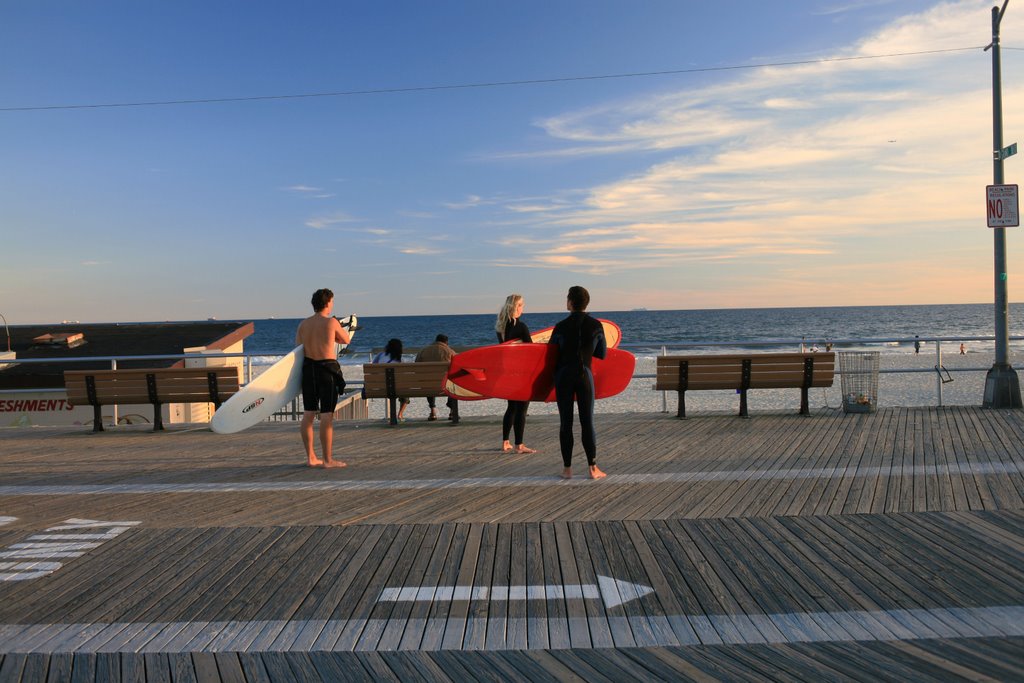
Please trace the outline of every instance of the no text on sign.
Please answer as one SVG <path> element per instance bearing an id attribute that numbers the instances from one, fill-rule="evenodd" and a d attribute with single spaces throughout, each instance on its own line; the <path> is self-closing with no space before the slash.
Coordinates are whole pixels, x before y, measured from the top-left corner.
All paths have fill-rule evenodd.
<path id="1" fill-rule="evenodd" d="M 987 224 L 989 228 L 1012 227 L 1019 226 L 1018 184 L 1005 184 L 1001 185 L 986 185 L 987 195 Z"/>

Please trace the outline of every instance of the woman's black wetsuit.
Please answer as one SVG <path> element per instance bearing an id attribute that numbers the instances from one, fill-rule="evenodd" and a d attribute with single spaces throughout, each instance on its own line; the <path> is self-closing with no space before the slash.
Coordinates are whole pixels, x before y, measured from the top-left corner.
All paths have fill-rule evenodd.
<path id="1" fill-rule="evenodd" d="M 596 465 L 596 434 L 593 423 L 595 395 L 591 363 L 593 356 L 603 359 L 606 354 L 606 343 L 601 323 L 584 312 L 575 311 L 555 326 L 549 343 L 558 345 L 559 350 L 554 377 L 557 404 L 560 420 L 559 438 L 564 467 L 571 467 L 572 455 L 574 444 L 573 429 L 573 402 L 575 397 L 578 408 L 581 427 L 581 438 L 589 466 Z"/>
<path id="2" fill-rule="evenodd" d="M 503 417 L 503 441 L 508 441 L 510 433 L 514 432 L 516 447 L 524 443 L 525 422 L 529 405 L 529 401 L 508 401 L 507 409 Z M 506 322 L 504 338 L 498 334 L 499 342 L 518 340 L 524 343 L 531 343 L 532 339 L 528 327 L 519 319 L 513 319 Z"/>

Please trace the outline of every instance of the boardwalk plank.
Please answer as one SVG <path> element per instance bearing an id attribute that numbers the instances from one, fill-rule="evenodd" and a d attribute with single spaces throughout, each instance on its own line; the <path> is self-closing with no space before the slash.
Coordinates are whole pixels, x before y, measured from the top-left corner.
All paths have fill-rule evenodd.
<path id="1" fill-rule="evenodd" d="M 468 601 L 436 600 L 427 605 L 422 620 L 422 628 L 407 630 L 399 649 L 438 650 L 444 641 L 446 629 L 450 622 L 449 617 L 457 608 L 461 611 L 460 624 L 451 623 L 452 628 L 464 632 L 465 611 L 468 605 Z M 470 524 L 448 524 L 446 533 L 447 545 L 443 556 L 439 553 L 432 561 L 432 565 L 424 579 L 425 585 L 452 586 L 466 586 L 472 584 L 472 577 L 467 578 L 464 582 L 460 581 L 459 573 L 471 531 Z M 474 542 L 478 542 L 479 535 L 476 535 Z"/>
<path id="2" fill-rule="evenodd" d="M 349 649 L 343 646 L 344 642 L 351 642 L 351 649 L 360 650 L 371 650 L 375 649 L 391 619 L 404 622 L 408 617 L 409 603 L 380 601 L 377 599 L 385 587 L 400 587 L 406 585 L 411 567 L 425 547 L 432 547 L 434 538 L 428 536 L 432 531 L 425 525 L 412 525 L 402 528 L 399 538 L 392 545 L 380 566 L 376 570 L 375 575 L 366 594 L 360 598 L 357 616 L 365 616 L 366 620 L 359 631 L 358 638 L 354 638 L 356 629 L 349 630 L 353 638 L 347 641 L 345 635 L 338 641 L 342 649 Z"/>
<path id="3" fill-rule="evenodd" d="M 411 527 L 388 526 L 374 546 L 363 565 L 369 570 L 358 573 L 354 578 L 345 600 L 338 603 L 331 617 L 340 626 L 337 631 L 325 628 L 314 644 L 313 649 L 339 650 L 351 650 L 362 634 L 363 622 L 370 614 L 376 604 L 377 598 L 385 587 L 396 558 L 403 550 L 412 531 Z"/>
<path id="4" fill-rule="evenodd" d="M 597 576 L 614 577 L 618 572 L 612 563 L 618 564 L 616 556 L 609 557 L 609 551 L 615 552 L 611 545 L 601 537 L 601 523 L 591 523 L 581 526 L 583 535 L 595 576 L 592 583 L 597 584 Z M 614 647 L 633 647 L 637 645 L 631 622 L 620 615 L 621 608 L 614 608 L 606 607 L 602 601 L 599 606 L 606 613 Z M 588 605 L 597 602 L 596 600 L 587 600 Z"/>
<path id="5" fill-rule="evenodd" d="M 0 545 L 6 548 L 72 516 L 143 523 L 38 581 L 0 583 L 0 671 L 35 680 L 339 680 L 344 670 L 358 680 L 443 679 L 765 679 L 858 680 L 1024 678 L 1024 638 L 967 636 L 1012 630 L 1024 579 L 1024 413 L 958 408 L 882 409 L 875 415 L 846 415 L 835 409 L 806 418 L 770 413 L 745 421 L 713 414 L 679 422 L 667 416 L 602 416 L 602 448 L 610 477 L 602 482 L 555 482 L 551 458 L 501 458 L 483 444 L 497 422 L 469 419 L 455 431 L 417 423 L 412 430 L 366 425 L 344 455 L 353 467 L 336 472 L 310 470 L 294 464 L 294 425 L 222 439 L 200 432 L 176 434 L 174 444 L 122 430 L 87 440 L 52 430 L 43 449 L 37 434 L 0 430 L 0 505 L 5 516 Z M 376 602 L 382 587 L 405 585 L 481 587 L 596 583 L 598 574 L 652 586 L 655 592 L 616 608 L 593 599 L 430 601 L 382 605 Z M 540 415 L 532 432 L 539 446 L 557 443 L 557 422 Z M 326 652 L 360 647 L 399 648 L 392 652 Z M 139 488 L 170 484 L 208 487 L 170 491 Z M 242 467 L 217 466 L 226 457 Z M 926 638 L 956 632 L 965 638 Z"/>
<path id="6" fill-rule="evenodd" d="M 959 644 L 955 639 L 900 641 L 889 644 L 889 647 L 914 660 L 925 663 L 934 674 L 935 680 L 949 680 L 958 679 L 968 681 L 980 679 L 979 674 L 992 677 L 991 680 L 1009 680 L 1014 677 L 1019 678 L 1024 672 L 1018 670 L 1012 673 L 1002 666 L 1002 662 L 977 655 L 984 645 L 978 639 L 973 640 L 965 659 L 972 660 L 969 665 L 963 660 L 959 661 L 952 659 L 949 655 L 960 656 L 956 649 Z"/>
<path id="7" fill-rule="evenodd" d="M 298 680 L 288 662 L 284 653 L 276 652 L 265 652 L 260 655 L 263 666 L 268 678 L 274 683 L 279 683 L 287 681 L 294 681 Z"/>
<path id="8" fill-rule="evenodd" d="M 615 677 L 615 672 L 604 668 L 604 662 L 589 655 L 595 650 L 551 650 L 550 655 L 561 665 L 570 671 L 575 676 L 591 683 L 613 682 L 611 681 L 621 680 Z"/>
<path id="9" fill-rule="evenodd" d="M 799 643 L 776 648 L 777 652 L 782 656 L 791 657 L 796 656 L 816 664 L 822 668 L 833 669 L 840 672 L 838 679 L 870 683 L 885 681 L 893 683 L 905 683 L 918 680 L 912 676 L 907 679 L 905 670 L 899 666 L 892 673 L 884 660 L 880 662 L 864 652 L 859 643 L 834 643 L 810 645 Z"/>
<path id="10" fill-rule="evenodd" d="M 436 571 L 431 582 L 428 578 L 427 573 L 436 556 L 439 545 L 443 545 L 446 552 L 450 536 L 451 526 L 435 525 L 417 525 L 404 553 L 398 558 L 391 576 L 391 586 L 429 587 L 436 589 Z M 413 614 L 420 612 L 425 614 L 429 607 L 429 603 L 396 601 L 392 603 L 378 603 L 371 615 L 371 620 L 378 621 L 383 625 L 380 631 L 378 641 L 364 636 L 357 645 L 357 649 L 393 650 L 399 647 L 405 630 L 410 627 Z M 442 540 L 442 534 L 447 527 L 447 539 Z"/>
<path id="11" fill-rule="evenodd" d="M 184 652 L 173 652 L 168 654 L 168 661 L 173 683 L 198 683 L 196 669 L 190 653 Z"/>
<path id="12" fill-rule="evenodd" d="M 464 537 L 464 541 L 453 544 L 461 551 L 452 554 L 453 562 L 450 570 L 456 573 L 452 581 L 454 585 L 471 587 L 478 584 L 476 574 L 484 531 L 484 526 L 479 524 L 467 525 L 460 525 L 457 539 Z M 439 624 L 428 633 L 424 643 L 424 648 L 433 649 L 438 638 L 440 638 L 439 647 L 443 649 L 456 649 L 460 648 L 466 635 L 471 603 L 467 601 L 459 601 L 451 604 L 446 619 L 441 611 L 431 614 L 437 619 L 444 619 L 443 629 Z M 449 571 L 445 576 L 452 576 Z"/>
<path id="13" fill-rule="evenodd" d="M 73 657 L 71 683 L 87 683 L 95 680 L 96 670 L 96 654 L 92 653 L 75 653 Z"/>
<path id="14" fill-rule="evenodd" d="M 545 557 L 542 541 L 541 528 L 539 522 L 529 522 L 522 526 L 525 536 L 523 546 L 525 571 L 524 584 L 528 586 L 547 586 L 545 567 Z M 551 647 L 551 640 L 549 629 L 549 607 L 556 601 L 548 601 L 546 593 L 544 599 L 525 601 L 526 615 L 526 641 L 532 649 L 547 649 Z M 550 617 L 554 617 L 553 610 Z"/>
<path id="15" fill-rule="evenodd" d="M 498 548 L 498 524 L 486 524 L 481 530 L 481 536 L 474 574 L 474 587 L 490 587 L 495 580 L 494 575 L 495 559 Z M 474 597 L 468 605 L 467 620 L 462 648 L 469 650 L 480 650 L 485 648 L 486 643 L 491 603 L 489 598 Z M 455 640 L 446 637 L 446 646 L 455 646 Z M 472 556 L 467 556 L 465 561 L 473 561 Z"/>
<path id="16" fill-rule="evenodd" d="M 2 663 L 0 661 L 0 683 L 14 683 L 21 681 L 27 655 L 22 653 L 9 653 L 4 656 Z"/>
<path id="17" fill-rule="evenodd" d="M 146 671 L 144 657 L 141 653 L 123 652 L 120 655 L 120 663 L 121 679 L 123 683 L 145 683 L 146 679 Z"/>
<path id="18" fill-rule="evenodd" d="M 442 671 L 447 678 L 453 681 L 465 681 L 488 680 L 490 673 L 479 666 L 475 653 L 456 652 L 448 650 L 430 651 L 429 656 Z"/>
<path id="19" fill-rule="evenodd" d="M 493 650 L 507 648 L 509 611 L 509 602 L 507 598 L 507 587 L 512 583 L 512 524 L 500 523 L 497 527 L 496 541 L 494 548 L 493 571 L 490 577 L 489 592 L 486 637 L 484 649 Z M 499 593 L 495 586 L 505 586 L 505 596 L 499 600 L 494 597 Z"/>
<path id="20" fill-rule="evenodd" d="M 244 674 L 245 680 L 249 683 L 272 683 L 269 675 L 263 663 L 262 657 L 257 653 L 241 652 L 237 654 L 238 660 Z"/>
<path id="21" fill-rule="evenodd" d="M 624 522 L 609 522 L 600 524 L 601 535 L 605 543 L 611 567 L 613 571 L 612 578 L 623 580 L 639 585 L 650 586 L 653 582 L 644 559 L 650 559 L 650 552 L 636 548 L 635 539 L 643 543 L 642 534 L 631 535 Z M 634 638 L 641 645 L 673 645 L 679 643 L 658 601 L 649 594 L 624 604 L 615 610 L 623 612 L 630 623 Z"/>
<path id="22" fill-rule="evenodd" d="M 49 665 L 46 674 L 45 680 L 49 683 L 65 683 L 71 679 L 73 660 L 73 653 L 55 653 L 49 656 Z M 153 683 L 161 683 L 170 678 L 163 678 L 158 675 L 151 675 L 147 667 L 147 680 Z"/>
<path id="23" fill-rule="evenodd" d="M 701 555 L 700 561 L 703 575 L 710 585 L 715 586 L 716 596 L 722 606 L 722 614 L 730 618 L 743 642 L 755 643 L 764 642 L 767 637 L 773 640 L 782 637 L 776 627 L 762 620 L 754 621 L 749 615 L 761 616 L 764 612 L 757 605 L 741 581 L 722 558 L 714 544 L 706 536 L 707 527 L 716 522 L 703 520 L 693 520 L 685 524 L 685 529 L 695 552 Z"/>
<path id="24" fill-rule="evenodd" d="M 577 564 L 577 560 L 573 544 L 570 525 L 564 524 L 553 524 L 554 543 L 557 549 L 558 568 L 555 575 L 560 577 L 563 584 L 580 585 L 583 581 Z M 592 646 L 591 631 L 588 621 L 586 607 L 583 600 L 566 600 L 564 606 L 567 623 L 569 644 L 564 647 L 588 648 Z M 602 626 L 606 627 L 607 622 L 603 621 Z"/>
<path id="25" fill-rule="evenodd" d="M 357 683 L 368 680 L 370 675 L 362 666 L 361 658 L 348 653 L 331 653 L 314 651 L 308 653 L 310 662 L 316 670 L 322 680 L 341 683 Z"/>
<path id="26" fill-rule="evenodd" d="M 96 680 L 112 683 L 121 683 L 121 657 L 119 653 L 105 652 L 99 652 L 96 658 Z"/>
<path id="27" fill-rule="evenodd" d="M 524 586 L 528 584 L 527 529 L 527 524 L 505 524 L 510 533 L 510 543 L 508 557 L 508 586 Z M 510 599 L 506 602 L 507 610 L 507 619 L 505 647 L 513 649 L 522 649 L 528 647 L 528 610 L 531 600 Z"/>
<path id="28" fill-rule="evenodd" d="M 541 574 L 534 580 L 546 586 L 561 585 L 572 585 L 572 581 L 563 579 L 561 568 L 557 534 L 554 523 L 542 522 L 538 526 L 537 551 L 541 552 L 542 560 Z M 548 635 L 547 648 L 562 649 L 571 647 L 570 631 L 568 613 L 568 599 L 563 596 L 561 599 L 548 599 L 546 603 L 546 620 Z"/>

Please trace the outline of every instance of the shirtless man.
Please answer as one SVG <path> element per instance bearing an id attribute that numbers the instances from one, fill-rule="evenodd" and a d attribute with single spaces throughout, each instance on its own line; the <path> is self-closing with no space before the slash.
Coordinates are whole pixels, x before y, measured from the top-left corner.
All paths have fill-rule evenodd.
<path id="1" fill-rule="evenodd" d="M 297 330 L 296 343 L 304 346 L 302 385 L 304 411 L 301 426 L 301 434 L 309 466 L 343 467 L 347 464 L 332 458 L 333 429 L 333 414 L 339 396 L 338 381 L 342 383 L 340 366 L 336 359 L 336 343 L 350 343 L 350 336 L 333 315 L 334 293 L 328 289 L 320 289 L 313 293 L 311 302 L 315 313 L 301 322 Z M 313 423 L 318 413 L 320 417 L 319 436 L 323 454 L 323 461 L 317 458 L 314 451 Z"/>

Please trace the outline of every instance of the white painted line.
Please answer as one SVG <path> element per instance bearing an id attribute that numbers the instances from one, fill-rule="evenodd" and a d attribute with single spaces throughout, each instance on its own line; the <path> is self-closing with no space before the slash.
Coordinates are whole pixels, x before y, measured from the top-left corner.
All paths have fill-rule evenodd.
<path id="1" fill-rule="evenodd" d="M 30 536 L 27 541 L 12 544 L 0 552 L 0 582 L 33 580 L 47 576 L 63 566 L 61 562 L 39 562 L 34 560 L 70 559 L 79 557 L 87 551 L 100 547 L 104 541 L 114 538 L 133 526 L 141 523 L 137 521 L 123 522 L 107 522 L 96 520 L 76 519 L 65 520 L 62 524 L 48 528 L 47 532 L 83 529 L 109 529 L 102 533 L 59 534 L 45 533 Z M 18 563 L 4 560 L 23 560 Z"/>
<path id="2" fill-rule="evenodd" d="M 616 607 L 654 592 L 651 587 L 599 575 L 597 584 L 564 584 L 493 586 L 429 586 L 385 588 L 378 598 L 378 602 L 444 602 L 477 600 L 512 601 L 578 599 L 602 599 L 607 608 Z"/>
<path id="3" fill-rule="evenodd" d="M 933 638 L 966 639 L 985 637 L 1024 637 L 1024 605 L 1010 606 L 863 611 L 807 612 L 772 614 L 607 616 L 612 633 L 628 634 L 628 642 L 613 641 L 610 646 L 677 646 L 719 644 L 766 644 L 912 640 Z M 382 633 L 390 620 L 359 619 L 355 620 L 292 620 L 197 622 L 137 622 L 50 624 L 0 624 L 0 653 L 111 652 L 159 652 L 228 651 L 261 652 L 371 650 L 376 648 L 359 646 L 359 636 L 347 639 L 348 646 L 341 645 L 341 634 Z M 526 619 L 468 619 L 460 633 L 485 629 L 502 633 L 517 629 L 527 633 Z M 628 627 L 630 619 L 644 618 L 650 626 L 645 637 Z M 321 636 L 311 643 L 312 635 L 297 642 L 293 635 L 306 631 Z M 523 649 L 523 644 L 499 644 L 489 649 Z M 264 633 L 267 638 L 239 639 L 238 635 Z M 526 649 L 548 648 L 547 642 L 525 644 Z M 542 622 L 569 623 L 566 617 L 550 617 Z M 425 620 L 402 620 L 402 624 L 421 626 Z M 904 623 L 897 633 L 882 624 Z"/>
<path id="4" fill-rule="evenodd" d="M 0 526 L 6 525 L 11 523 L 17 520 L 17 517 L 7 516 L 0 516 Z"/>
<path id="5" fill-rule="evenodd" d="M 695 483 L 712 481 L 731 482 L 776 480 L 824 479 L 829 480 L 861 478 L 964 475 L 1024 474 L 1024 463 L 1004 462 L 975 463 L 941 465 L 760 469 L 728 470 L 707 470 L 674 472 L 610 474 L 598 483 L 582 477 L 566 480 L 557 477 L 490 477 L 457 479 L 317 481 L 311 482 L 245 482 L 154 484 L 54 485 L 14 485 L 0 486 L 0 496 L 45 495 L 102 495 L 125 494 L 327 491 L 402 490 L 568 486 L 596 486 L 680 483 Z M 51 530 L 84 528 L 80 526 L 55 527 Z"/>

